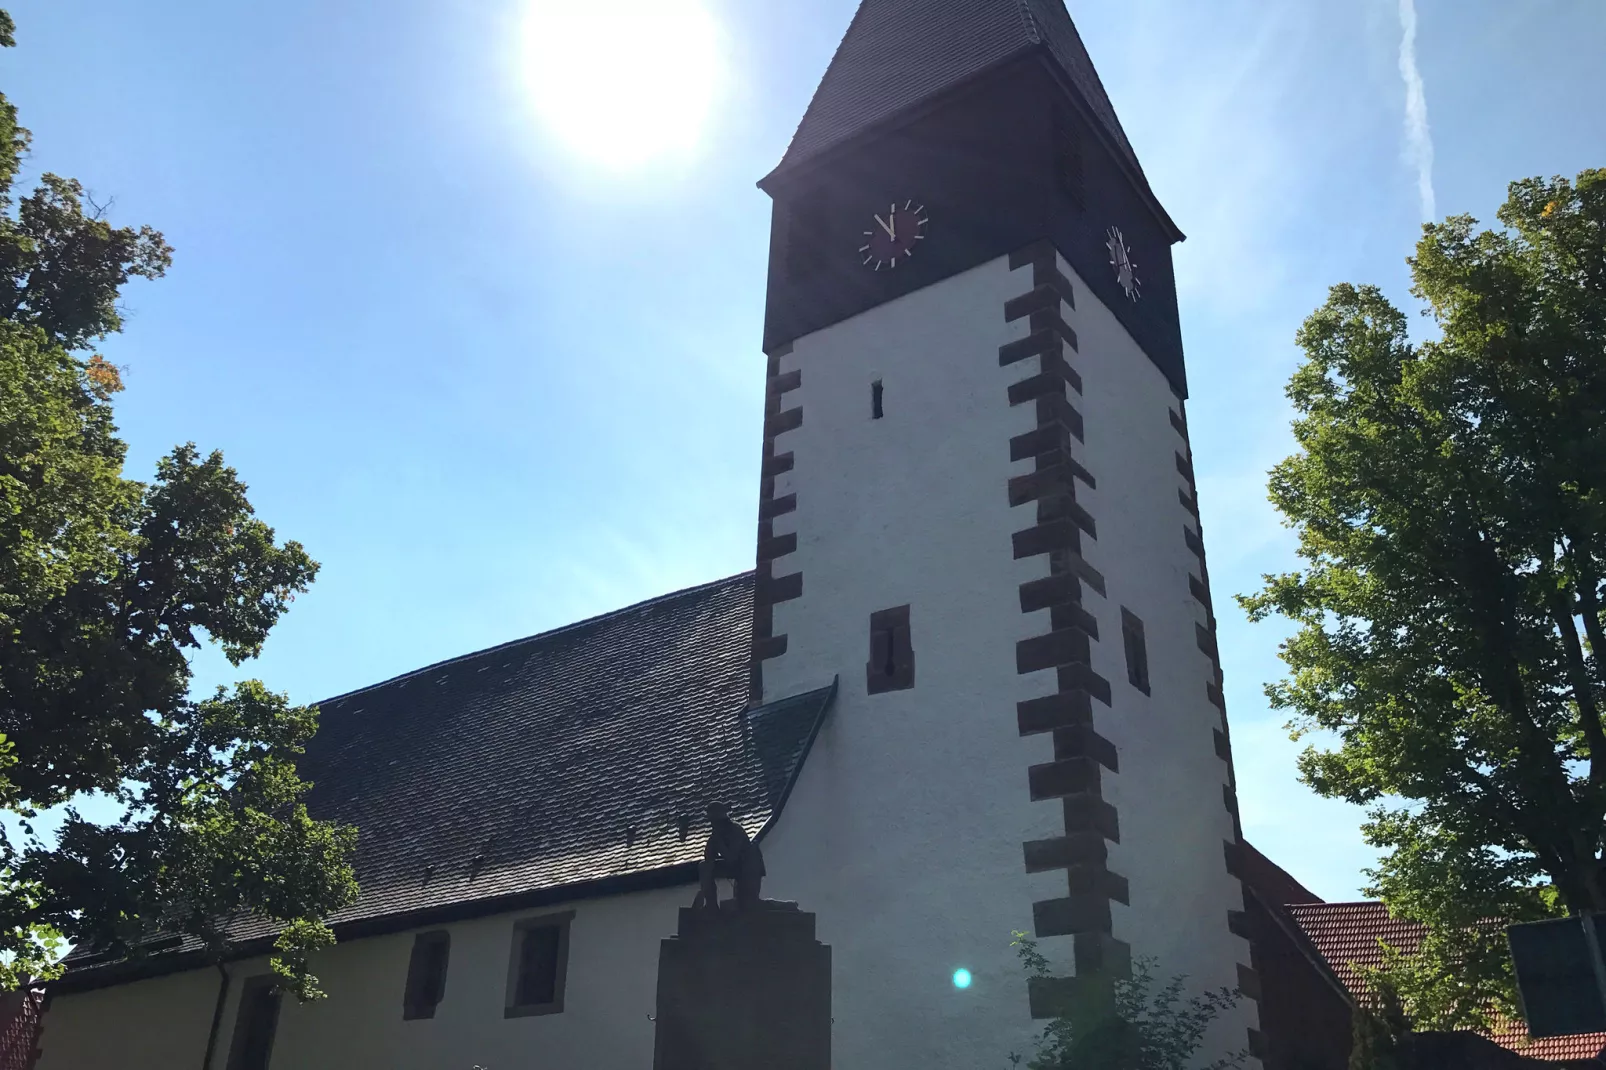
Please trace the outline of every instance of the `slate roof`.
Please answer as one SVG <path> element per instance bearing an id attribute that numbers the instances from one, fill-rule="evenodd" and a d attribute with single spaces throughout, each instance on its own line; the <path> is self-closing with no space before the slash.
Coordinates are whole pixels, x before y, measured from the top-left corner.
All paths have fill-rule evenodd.
<path id="1" fill-rule="evenodd" d="M 1288 904 L 1284 909 L 1348 991 L 1352 1001 L 1365 991 L 1357 967 L 1377 967 L 1383 965 L 1383 942 L 1407 955 L 1414 952 L 1420 945 L 1424 928 L 1417 923 L 1392 917 L 1381 902 L 1365 902 Z M 1606 1033 L 1577 1034 L 1573 1036 L 1538 1039 L 1529 1038 L 1522 1023 L 1502 1023 L 1487 1035 L 1497 1043 L 1528 1058 L 1559 1062 L 1600 1058 L 1606 1051 Z"/>
<path id="2" fill-rule="evenodd" d="M 702 857 L 708 801 L 721 800 L 750 835 L 758 835 L 775 820 L 834 694 L 834 685 L 747 711 L 754 576 L 746 573 L 665 596 L 583 622 L 442 663 L 321 703 L 320 729 L 297 767 L 315 785 L 307 800 L 314 815 L 357 825 L 360 900 L 330 920 L 337 926 L 460 910 L 492 909 L 532 895 L 566 896 L 620 889 L 617 882 L 692 866 Z M 242 941 L 271 933 L 266 924 L 242 923 L 233 932 Z"/>
<path id="3" fill-rule="evenodd" d="M 1047 52 L 1075 86 L 1115 148 L 1141 182 L 1141 168 L 1063 0 L 863 0 L 796 131 L 777 173 L 819 154 L 1011 58 L 1039 49 Z"/>

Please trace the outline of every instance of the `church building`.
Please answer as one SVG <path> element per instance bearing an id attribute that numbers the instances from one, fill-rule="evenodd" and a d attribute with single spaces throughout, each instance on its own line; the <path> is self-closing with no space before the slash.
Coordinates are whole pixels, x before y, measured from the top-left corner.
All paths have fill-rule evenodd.
<path id="1" fill-rule="evenodd" d="M 358 826 L 360 901 L 331 919 L 341 942 L 313 963 L 329 998 L 304 1006 L 274 994 L 267 965 L 271 926 L 241 923 L 236 959 L 214 966 L 177 938 L 135 961 L 80 960 L 50 988 L 38 1063 L 41 1070 L 280 1070 L 310 1068 L 646 1070 L 653 1065 L 660 947 L 694 897 L 714 802 L 762 848 L 765 897 L 797 902 L 830 952 L 830 1058 L 837 1070 L 1007 1067 L 1071 994 L 1149 962 L 1156 977 L 1242 993 L 1204 1038 L 1203 1060 L 1239 1051 L 1270 1066 L 1244 866 L 1270 866 L 1242 842 L 1185 403 L 1188 387 L 1170 250 L 1184 236 L 1154 194 L 1062 0 L 863 0 L 781 162 L 759 185 L 773 199 L 754 570 L 439 664 L 321 703 L 322 728 L 301 764 L 314 814 Z M 1011 944 L 1016 930 L 1033 934 L 1052 975 L 1028 979 Z"/>

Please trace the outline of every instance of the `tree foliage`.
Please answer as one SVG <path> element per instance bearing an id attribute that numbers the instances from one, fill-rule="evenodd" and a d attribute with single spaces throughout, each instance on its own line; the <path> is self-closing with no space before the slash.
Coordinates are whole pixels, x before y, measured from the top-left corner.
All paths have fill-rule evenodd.
<path id="1" fill-rule="evenodd" d="M 1500 922 L 1606 908 L 1602 850 L 1606 823 L 1606 626 L 1602 610 L 1606 557 L 1606 170 L 1576 178 L 1516 181 L 1498 215 L 1504 229 L 1484 230 L 1465 215 L 1426 227 L 1411 264 L 1416 294 L 1438 328 L 1435 340 L 1413 345 L 1404 316 L 1374 287 L 1339 285 L 1297 335 L 1306 357 L 1288 385 L 1299 451 L 1271 471 L 1270 498 L 1298 534 L 1302 566 L 1242 601 L 1254 620 L 1281 613 L 1299 626 L 1281 650 L 1290 674 L 1267 690 L 1274 707 L 1292 712 L 1295 736 L 1317 729 L 1336 734 L 1336 746 L 1308 748 L 1299 759 L 1302 779 L 1319 793 L 1371 807 L 1365 838 L 1384 852 L 1371 888 L 1398 915 L 1425 923 L 1429 931 L 1420 956 L 1396 963 L 1401 995 L 1417 1024 L 1433 1029 L 1486 1024 L 1491 1013 L 1515 1009 Z"/>
<path id="2" fill-rule="evenodd" d="M 1366 985 L 1365 996 L 1356 1002 L 1352 1014 L 1352 1040 L 1347 1070 L 1405 1070 L 1413 1063 L 1403 1046 L 1412 1029 L 1397 987 L 1389 971 L 1363 970 L 1362 975 Z"/>
<path id="3" fill-rule="evenodd" d="M 1183 998 L 1187 978 L 1178 976 L 1157 988 L 1154 959 L 1135 959 L 1130 977 L 1116 979 L 1106 988 L 1084 990 L 1081 999 L 1062 1009 L 1045 1027 L 1036 1052 L 1026 1063 L 1028 1070 L 1189 1070 L 1213 1022 L 1237 1003 L 1238 994 L 1225 988 Z M 1015 932 L 1014 945 L 1027 975 L 1038 979 L 1051 976 L 1049 962 L 1028 933 Z M 1247 1051 L 1238 1051 L 1214 1060 L 1199 1070 L 1228 1070 L 1246 1064 Z"/>
<path id="4" fill-rule="evenodd" d="M 56 974 L 63 941 L 87 944 L 102 954 L 133 955 L 157 932 L 197 937 L 216 956 L 226 952 L 228 924 L 249 914 L 281 924 L 279 968 L 286 986 L 304 998 L 317 994 L 306 956 L 333 938 L 321 919 L 356 896 L 349 860 L 356 832 L 310 818 L 293 762 L 316 729 L 317 714 L 249 681 L 200 701 L 190 698 L 188 652 L 211 640 L 236 666 L 255 655 L 290 601 L 312 581 L 318 568 L 297 542 L 276 543 L 274 531 L 254 516 L 244 485 L 218 454 L 183 445 L 161 460 L 150 483 L 124 477 L 125 444 L 117 438 L 110 402 L 122 385 L 117 369 L 85 347 L 122 327 L 118 296 L 130 277 L 159 278 L 172 252 L 154 229 L 111 226 L 76 181 L 45 173 L 34 192 L 15 200 L 13 190 L 30 142 L 12 104 L 0 95 L 0 733 L 0 805 L 13 815 L 10 833 L 0 827 L 0 989 Z M 92 792 L 111 800 L 122 816 L 108 823 L 89 820 L 75 805 Z M 65 818 L 53 836 L 35 830 L 35 819 L 48 807 L 62 807 Z M 0 11 L 0 45 L 12 44 L 12 20 Z"/>

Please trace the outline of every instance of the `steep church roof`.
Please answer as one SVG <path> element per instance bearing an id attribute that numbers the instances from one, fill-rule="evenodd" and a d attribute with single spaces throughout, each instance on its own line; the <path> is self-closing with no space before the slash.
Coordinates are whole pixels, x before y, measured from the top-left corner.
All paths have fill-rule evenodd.
<path id="1" fill-rule="evenodd" d="M 908 109 L 934 97 L 1007 60 L 1037 49 L 1045 52 L 1068 77 L 1121 158 L 1141 181 L 1141 169 L 1078 32 L 1061 0 L 863 0 L 807 110 L 776 173 L 849 140 Z"/>
<path id="2" fill-rule="evenodd" d="M 359 901 L 329 919 L 339 931 L 357 935 L 407 924 L 694 880 L 706 836 L 705 804 L 721 800 L 750 834 L 759 834 L 776 819 L 835 692 L 833 685 L 749 711 L 747 704 L 754 576 L 747 573 L 665 596 L 576 624 L 438 664 L 320 703 L 320 728 L 297 767 L 315 785 L 307 800 L 313 815 L 358 826 Z M 66 986 L 116 983 L 130 964 L 98 964 L 92 954 L 80 956 Z M 232 928 L 234 938 L 247 942 L 272 934 L 268 924 L 249 920 Z M 155 945 L 181 954 L 196 944 L 169 939 Z"/>

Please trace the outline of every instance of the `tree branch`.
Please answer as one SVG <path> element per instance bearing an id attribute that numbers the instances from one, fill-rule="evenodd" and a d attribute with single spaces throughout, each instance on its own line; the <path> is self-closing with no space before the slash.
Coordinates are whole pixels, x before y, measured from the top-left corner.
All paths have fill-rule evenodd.
<path id="1" fill-rule="evenodd" d="M 1606 658 L 1606 637 L 1603 633 L 1599 600 L 1597 595 L 1598 581 L 1594 567 L 1579 567 L 1575 558 L 1574 569 L 1582 620 L 1590 646 L 1590 663 L 1598 677 L 1602 671 L 1602 658 Z M 1600 799 L 1597 795 L 1593 800 L 1594 804 L 1586 817 L 1592 824 L 1594 832 L 1590 847 L 1592 864 L 1589 871 L 1589 880 L 1597 909 L 1606 904 L 1606 888 L 1598 858 L 1602 822 L 1606 817 Z"/>
<path id="2" fill-rule="evenodd" d="M 1601 660 L 1606 657 L 1606 632 L 1602 631 L 1601 608 L 1597 593 L 1598 580 L 1591 574 L 1579 574 L 1576 583 L 1581 616 L 1590 645 L 1591 661 L 1598 677 L 1606 672 Z"/>
<path id="3" fill-rule="evenodd" d="M 1479 798 L 1490 800 L 1498 811 L 1502 811 L 1511 828 L 1521 835 L 1547 872 L 1554 874 L 1567 871 L 1566 862 L 1554 838 L 1543 834 L 1543 827 L 1533 825 L 1530 810 L 1511 800 L 1495 779 L 1467 762 L 1462 767 L 1465 777 L 1476 785 L 1477 792 L 1466 792 L 1466 806 L 1475 807 Z M 1569 848 L 1573 846 L 1564 835 L 1565 846 Z"/>
<path id="4" fill-rule="evenodd" d="M 1595 796 L 1606 782 L 1606 733 L 1603 729 L 1594 687 L 1575 626 L 1571 595 L 1556 589 L 1548 594 L 1547 603 L 1552 620 L 1561 637 L 1568 677 L 1578 711 L 1579 722 L 1590 751 L 1588 782 L 1591 794 Z"/>
<path id="5" fill-rule="evenodd" d="M 1539 762 L 1543 780 L 1548 780 L 1570 798 L 1570 781 L 1556 753 L 1555 741 L 1534 718 L 1510 630 L 1515 617 L 1508 582 L 1512 574 L 1489 536 L 1481 532 L 1472 532 L 1467 557 L 1473 565 L 1462 580 L 1470 591 L 1473 613 L 1472 628 L 1486 654 L 1483 676 L 1492 684 L 1485 689 L 1508 712 L 1523 739 L 1523 754 Z"/>
<path id="6" fill-rule="evenodd" d="M 1599 878 L 1597 856 L 1600 807 L 1593 780 L 1594 768 L 1592 761 L 1589 804 L 1581 815 L 1571 780 L 1558 754 L 1555 739 L 1534 719 L 1511 632 L 1515 616 L 1509 584 L 1512 575 L 1489 535 L 1476 530 L 1470 534 L 1467 559 L 1474 564 L 1466 578 L 1474 612 L 1473 630 L 1487 655 L 1489 691 L 1509 714 L 1520 735 L 1520 765 L 1529 768 L 1556 803 L 1566 808 L 1553 814 L 1563 825 L 1559 843 L 1573 861 L 1548 872 L 1572 910 L 1599 909 L 1606 904 Z"/>

